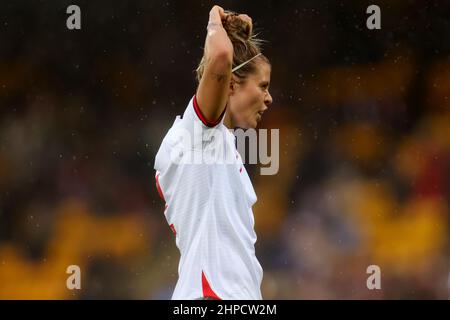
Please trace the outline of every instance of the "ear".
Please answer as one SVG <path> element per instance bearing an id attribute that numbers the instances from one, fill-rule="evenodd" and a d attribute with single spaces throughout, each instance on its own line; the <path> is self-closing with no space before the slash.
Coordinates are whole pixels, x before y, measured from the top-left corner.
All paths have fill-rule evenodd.
<path id="1" fill-rule="evenodd" d="M 236 87 L 236 82 L 233 76 L 232 75 L 230 82 L 229 90 L 229 94 L 232 95 L 235 93 Z"/>
<path id="2" fill-rule="evenodd" d="M 230 89 L 229 93 L 230 95 L 234 95 L 236 93 L 237 87 L 239 84 L 240 83 L 238 79 L 235 75 L 232 74 L 232 77 L 231 77 L 229 89 Z"/>

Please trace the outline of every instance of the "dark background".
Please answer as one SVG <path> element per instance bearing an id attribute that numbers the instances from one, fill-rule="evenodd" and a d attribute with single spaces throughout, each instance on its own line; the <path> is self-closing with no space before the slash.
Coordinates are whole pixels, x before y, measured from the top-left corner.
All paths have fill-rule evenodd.
<path id="1" fill-rule="evenodd" d="M 219 1 L 223 8 L 250 15 L 265 44 L 263 50 L 272 63 L 271 91 L 274 101 L 262 124 L 262 128 L 280 128 L 280 171 L 275 176 L 260 176 L 257 165 L 247 165 L 259 200 L 254 208 L 258 239 L 256 250 L 264 270 L 263 297 L 270 299 L 407 299 L 448 297 L 449 265 L 450 46 L 450 6 L 448 1 Z M 0 298 L 79 299 L 116 298 L 169 299 L 177 279 L 178 252 L 163 213 L 164 206 L 154 188 L 154 158 L 163 137 L 177 115 L 183 112 L 196 87 L 194 71 L 201 58 L 209 12 L 214 3 L 203 1 L 1 1 L 0 6 Z M 66 288 L 66 267 L 75 263 L 82 269 L 82 289 L 71 291 Z M 366 8 L 373 3 L 381 6 L 381 30 L 366 29 Z M 382 268 L 382 290 L 368 290 L 366 267 L 375 264 Z M 66 29 L 66 8 L 72 3 L 81 7 L 81 30 Z"/>

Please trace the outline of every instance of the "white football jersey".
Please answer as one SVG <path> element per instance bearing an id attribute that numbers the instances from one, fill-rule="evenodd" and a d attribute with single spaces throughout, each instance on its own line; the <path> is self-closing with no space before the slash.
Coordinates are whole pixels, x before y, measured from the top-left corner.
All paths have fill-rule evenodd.
<path id="1" fill-rule="evenodd" d="M 177 116 L 172 126 L 164 138 L 155 159 L 156 181 L 158 191 L 166 203 L 164 213 L 169 225 L 176 237 L 176 244 L 181 254 L 178 271 L 179 278 L 171 299 L 195 299 L 206 297 L 221 299 L 262 299 L 260 288 L 263 270 L 255 255 L 254 245 L 257 239 L 254 229 L 254 219 L 252 208 L 257 199 L 251 182 L 235 144 L 235 137 L 223 123 L 223 114 L 216 123 L 207 122 L 199 109 L 195 96 L 190 101 L 182 117 Z"/>

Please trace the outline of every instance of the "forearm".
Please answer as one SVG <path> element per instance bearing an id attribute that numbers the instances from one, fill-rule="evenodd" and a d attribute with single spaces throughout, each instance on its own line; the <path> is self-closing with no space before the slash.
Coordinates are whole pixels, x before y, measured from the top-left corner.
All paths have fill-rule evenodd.
<path id="1" fill-rule="evenodd" d="M 231 72 L 231 67 L 233 59 L 233 46 L 229 38 L 225 29 L 223 28 L 221 15 L 219 9 L 211 10 L 207 27 L 207 34 L 205 42 L 205 57 L 209 63 L 214 63 L 219 64 L 213 69 L 218 69 L 224 73 L 227 72 Z"/>
<path id="2" fill-rule="evenodd" d="M 205 39 L 204 66 L 204 70 L 196 94 L 198 105 L 205 118 L 211 122 L 215 122 L 222 115 L 228 99 L 229 89 L 230 84 L 233 59 L 233 46 L 222 24 L 222 19 L 227 18 L 222 8 L 215 6 L 210 12 L 210 18 L 208 23 L 206 41 Z"/>

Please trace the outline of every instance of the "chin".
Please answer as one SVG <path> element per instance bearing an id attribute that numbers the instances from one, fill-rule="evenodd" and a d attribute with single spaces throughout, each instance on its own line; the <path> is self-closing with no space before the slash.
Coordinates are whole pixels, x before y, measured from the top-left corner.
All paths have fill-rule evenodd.
<path id="1" fill-rule="evenodd" d="M 240 126 L 239 124 L 239 128 L 246 129 L 244 130 L 249 129 L 256 129 L 258 125 L 258 121 L 256 119 L 252 121 L 250 120 L 246 122 L 241 124 Z"/>
<path id="2" fill-rule="evenodd" d="M 249 123 L 246 129 L 251 129 L 249 128 L 253 129 L 256 129 L 258 125 L 257 121 L 252 122 L 254 123 Z"/>

